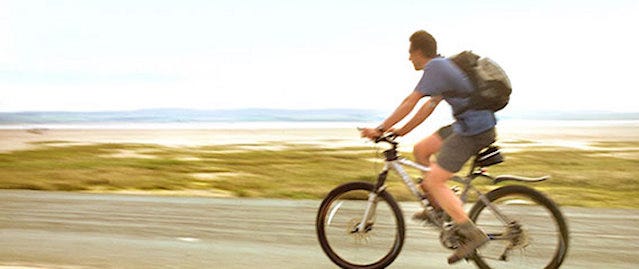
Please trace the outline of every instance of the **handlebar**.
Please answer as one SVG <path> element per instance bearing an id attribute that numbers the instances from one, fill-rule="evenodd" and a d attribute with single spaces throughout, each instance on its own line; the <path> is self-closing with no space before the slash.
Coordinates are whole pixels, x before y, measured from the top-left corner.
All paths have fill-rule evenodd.
<path id="1" fill-rule="evenodd" d="M 399 143 L 394 140 L 398 137 L 396 134 L 392 133 L 386 133 L 379 137 L 374 140 L 375 143 L 385 142 L 390 144 L 394 146 L 397 146 Z"/>
<path id="2" fill-rule="evenodd" d="M 399 143 L 400 142 L 395 141 L 396 138 L 399 137 L 399 136 L 393 133 L 386 133 L 384 134 L 383 134 L 379 137 L 374 139 L 370 139 L 376 144 L 381 142 L 385 142 L 392 145 L 396 148 Z M 360 131 L 364 129 L 365 128 L 357 127 L 357 130 Z"/>
<path id="3" fill-rule="evenodd" d="M 391 132 L 389 133 L 385 133 L 375 139 L 371 140 L 375 143 L 385 142 L 390 144 L 395 148 L 397 147 L 399 143 L 394 140 L 398 137 L 400 137 L 399 136 Z M 364 129 L 359 127 L 357 129 L 360 131 Z"/>
<path id="4" fill-rule="evenodd" d="M 391 148 L 384 151 L 384 154 L 387 161 L 393 161 L 397 159 L 398 157 L 398 153 L 397 149 L 398 149 L 399 142 L 395 141 L 395 139 L 399 136 L 392 132 L 387 132 L 389 133 L 384 133 L 380 136 L 374 139 L 371 139 L 376 143 L 385 142 L 391 145 Z M 359 131 L 363 130 L 362 128 L 358 128 Z"/>

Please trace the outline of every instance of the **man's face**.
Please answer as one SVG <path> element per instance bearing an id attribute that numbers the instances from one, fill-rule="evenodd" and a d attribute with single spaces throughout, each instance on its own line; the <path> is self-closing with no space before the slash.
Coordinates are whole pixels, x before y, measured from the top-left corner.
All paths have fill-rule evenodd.
<path id="1" fill-rule="evenodd" d="M 427 61 L 427 58 L 423 56 L 423 54 L 420 50 L 416 49 L 409 49 L 409 60 L 413 63 L 415 70 L 422 70 Z"/>

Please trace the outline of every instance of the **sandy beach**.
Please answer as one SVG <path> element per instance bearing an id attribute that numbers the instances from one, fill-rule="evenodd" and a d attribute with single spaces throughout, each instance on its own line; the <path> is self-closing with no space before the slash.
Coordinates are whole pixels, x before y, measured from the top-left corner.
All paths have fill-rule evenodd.
<path id="1" fill-rule="evenodd" d="M 208 145 L 244 144 L 295 143 L 302 144 L 341 145 L 364 144 L 363 140 L 359 139 L 357 129 L 261 129 L 257 130 L 241 129 L 128 129 L 60 129 L 34 130 L 24 130 L 12 129 L 10 130 L 0 130 L 0 151 L 6 152 L 37 147 L 36 143 L 57 141 L 59 145 L 72 144 L 120 143 L 152 144 L 175 147 L 194 147 Z"/>
<path id="2" fill-rule="evenodd" d="M 0 129 L 0 152 L 7 152 L 37 147 L 39 142 L 58 142 L 57 145 L 108 143 L 123 143 L 152 144 L 175 147 L 194 147 L 206 145 L 241 144 L 274 144 L 281 143 L 312 144 L 330 147 L 335 146 L 364 146 L 372 144 L 360 137 L 354 125 L 353 128 L 329 128 L 325 127 L 319 128 L 308 127 L 298 128 L 220 128 L 192 129 L 178 128 L 174 129 L 96 128 L 62 128 L 40 129 L 26 128 Z M 498 125 L 498 142 L 508 148 L 514 149 L 526 145 L 584 148 L 594 142 L 607 141 L 639 141 L 639 122 L 634 121 L 624 122 L 604 122 L 547 122 L 541 123 L 511 122 Z M 409 149 L 415 142 L 433 132 L 436 128 L 425 126 L 417 129 L 412 133 L 401 139 L 403 147 Z"/>

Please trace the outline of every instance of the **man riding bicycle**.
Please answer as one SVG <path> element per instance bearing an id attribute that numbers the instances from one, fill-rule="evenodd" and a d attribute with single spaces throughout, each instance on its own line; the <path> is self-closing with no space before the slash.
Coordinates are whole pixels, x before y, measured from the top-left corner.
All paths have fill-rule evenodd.
<path id="1" fill-rule="evenodd" d="M 362 137 L 374 139 L 386 132 L 391 132 L 399 136 L 407 134 L 429 117 L 442 99 L 451 106 L 456 119 L 454 123 L 441 128 L 415 145 L 413 153 L 417 162 L 430 167 L 431 171 L 423 174 L 425 179 L 421 184 L 422 190 L 434 200 L 436 208 L 441 207 L 450 216 L 457 226 L 458 232 L 464 239 L 462 244 L 448 259 L 449 263 L 454 263 L 466 257 L 489 240 L 487 235 L 477 227 L 467 216 L 460 200 L 445 183 L 462 168 L 465 162 L 484 148 L 495 142 L 496 135 L 495 131 L 496 119 L 492 110 L 475 110 L 466 108 L 470 100 L 467 96 L 475 89 L 469 77 L 449 59 L 437 55 L 437 44 L 434 38 L 424 30 L 416 31 L 410 38 L 409 59 L 413 64 L 416 71 L 423 70 L 423 75 L 415 88 L 383 123 L 376 128 L 364 128 L 361 132 Z M 402 128 L 393 129 L 392 127 L 403 119 L 413 110 L 420 99 L 426 96 L 430 97 L 410 120 Z M 425 212 L 417 212 L 416 218 L 425 218 Z M 436 161 L 431 161 L 431 155 L 438 153 Z"/>

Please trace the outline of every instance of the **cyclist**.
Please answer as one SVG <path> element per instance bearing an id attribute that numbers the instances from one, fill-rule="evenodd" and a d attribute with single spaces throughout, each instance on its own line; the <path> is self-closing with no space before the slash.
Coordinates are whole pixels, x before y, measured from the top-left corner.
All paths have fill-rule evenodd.
<path id="1" fill-rule="evenodd" d="M 433 198 L 435 206 L 440 207 L 454 220 L 459 235 L 463 238 L 461 245 L 448 259 L 448 263 L 454 263 L 470 255 L 473 251 L 487 242 L 489 238 L 467 217 L 460 200 L 445 183 L 462 168 L 463 164 L 482 149 L 495 142 L 496 135 L 495 131 L 496 119 L 493 111 L 468 109 L 455 117 L 455 122 L 438 130 L 415 145 L 413 153 L 417 162 L 431 167 L 431 171 L 424 174 L 424 179 L 420 186 L 429 197 Z M 437 55 L 437 44 L 432 35 L 421 29 L 410 36 L 409 59 L 417 71 L 423 70 L 423 75 L 415 88 L 383 123 L 376 128 L 364 128 L 361 132 L 362 137 L 374 139 L 389 131 L 400 137 L 408 133 L 430 116 L 442 99 L 452 106 L 453 114 L 462 111 L 469 101 L 467 97 L 460 97 L 474 90 L 472 83 L 466 74 L 449 59 Z M 395 129 L 391 128 L 403 119 L 413 110 L 420 99 L 426 96 L 430 97 L 406 124 L 400 128 Z M 424 218 L 426 212 L 417 212 L 416 218 Z M 438 153 L 436 161 L 431 161 L 431 155 Z"/>

